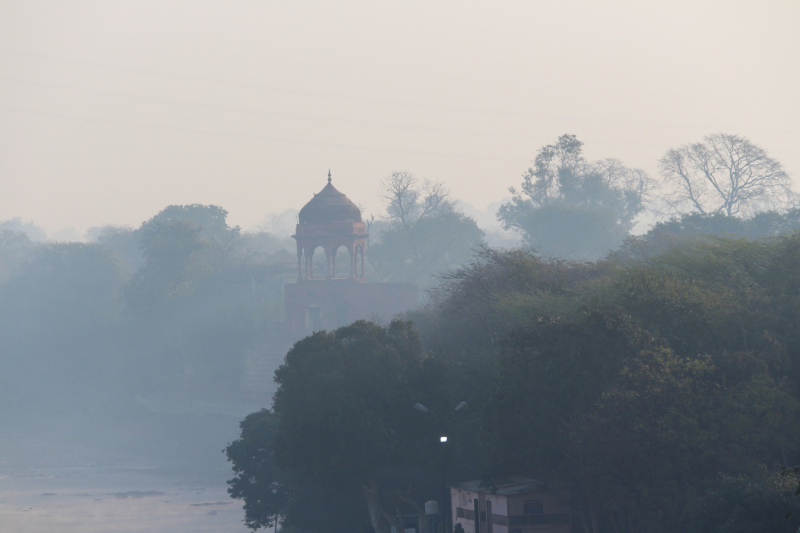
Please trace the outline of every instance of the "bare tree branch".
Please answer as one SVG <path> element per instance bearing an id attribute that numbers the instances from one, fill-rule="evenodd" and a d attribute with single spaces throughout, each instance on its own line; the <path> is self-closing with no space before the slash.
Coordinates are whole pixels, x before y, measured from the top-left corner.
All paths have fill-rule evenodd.
<path id="1" fill-rule="evenodd" d="M 704 213 L 725 213 L 728 217 L 740 214 L 749 216 L 763 210 L 785 208 L 795 202 L 795 196 L 790 187 L 791 179 L 783 169 L 781 163 L 769 157 L 766 152 L 741 136 L 724 134 L 716 134 L 705 137 L 704 143 L 693 143 L 680 148 L 669 150 L 658 163 L 664 182 L 673 189 L 663 198 L 674 212 L 684 212 L 688 209 Z"/>
<path id="2" fill-rule="evenodd" d="M 409 237 L 415 258 L 419 259 L 415 236 L 415 231 L 418 224 L 427 217 L 433 216 L 445 210 L 453 207 L 449 191 L 444 187 L 443 183 L 426 180 L 420 185 L 412 173 L 405 171 L 398 171 L 393 173 L 382 180 L 382 197 L 386 205 L 387 219 L 399 222 Z"/>

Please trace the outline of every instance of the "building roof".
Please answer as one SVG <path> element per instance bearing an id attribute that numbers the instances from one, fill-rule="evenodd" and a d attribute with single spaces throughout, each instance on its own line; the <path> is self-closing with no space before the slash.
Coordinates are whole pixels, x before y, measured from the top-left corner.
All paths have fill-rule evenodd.
<path id="1" fill-rule="evenodd" d="M 486 484 L 480 480 L 474 480 L 452 485 L 453 488 L 475 492 L 480 492 L 503 495 L 509 495 L 539 491 L 544 488 L 544 484 L 540 481 L 534 479 L 522 477 L 513 477 L 493 486 Z"/>
<path id="2" fill-rule="evenodd" d="M 328 177 L 328 184 L 307 203 L 300 211 L 298 216 L 300 224 L 322 224 L 335 221 L 362 222 L 360 209 L 345 195 L 337 190 L 331 183 L 330 171 Z"/>

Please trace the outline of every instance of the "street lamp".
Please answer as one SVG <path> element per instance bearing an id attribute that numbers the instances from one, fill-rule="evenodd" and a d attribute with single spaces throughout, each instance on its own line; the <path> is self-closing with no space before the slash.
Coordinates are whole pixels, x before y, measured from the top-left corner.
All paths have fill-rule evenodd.
<path id="1" fill-rule="evenodd" d="M 446 473 L 445 450 L 442 446 L 441 455 L 441 505 L 442 513 L 443 533 L 449 532 L 448 523 L 451 517 L 451 511 L 450 506 L 444 503 L 450 501 L 446 496 L 446 488 L 445 481 Z M 436 418 L 439 429 L 440 439 L 440 443 L 444 445 L 449 441 L 444 431 L 443 422 L 447 419 L 441 419 L 436 413 L 419 403 L 414 404 L 414 409 L 426 413 L 430 413 Z M 455 407 L 455 411 L 461 411 L 468 404 L 463 400 Z"/>

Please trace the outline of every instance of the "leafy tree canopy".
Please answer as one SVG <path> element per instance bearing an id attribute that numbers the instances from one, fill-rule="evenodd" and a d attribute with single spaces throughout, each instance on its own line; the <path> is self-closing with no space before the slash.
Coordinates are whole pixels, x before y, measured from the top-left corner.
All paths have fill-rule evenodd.
<path id="1" fill-rule="evenodd" d="M 94 403 L 118 383 L 113 372 L 119 354 L 113 347 L 117 331 L 116 322 L 122 310 L 121 294 L 123 282 L 118 261 L 110 250 L 98 244 L 64 243 L 30 246 L 28 239 L 19 239 L 19 235 L 5 232 L 0 235 L 0 245 L 8 245 L 23 256 L 16 258 L 21 262 L 8 279 L 0 281 L 0 362 L 5 370 L 0 377 L 0 389 L 4 405 L 17 408 L 42 404 L 56 406 L 58 397 L 68 397 L 84 404 Z"/>
<path id="2" fill-rule="evenodd" d="M 724 500 L 712 498 L 724 479 L 742 479 L 742 487 L 775 486 L 776 465 L 797 464 L 800 451 L 800 404 L 794 384 L 799 380 L 800 345 L 794 326 L 799 308 L 797 268 L 800 235 L 793 234 L 754 241 L 729 237 L 703 237 L 643 259 L 587 263 L 547 260 L 527 251 L 483 251 L 471 265 L 452 272 L 438 289 L 431 305 L 416 316 L 424 344 L 449 363 L 451 387 L 473 388 L 471 422 L 480 428 L 480 460 L 488 481 L 511 475 L 528 475 L 571 487 L 575 530 L 593 533 L 604 531 L 688 531 L 723 530 L 729 522 L 718 506 L 702 520 L 698 505 L 728 506 L 742 517 L 760 517 L 743 498 L 747 490 L 729 491 Z M 771 492 L 768 508 L 780 512 L 781 530 L 797 529 L 799 517 L 782 518 L 797 505 L 786 499 L 785 487 Z M 759 478 L 764 467 L 771 473 Z"/>
<path id="3" fill-rule="evenodd" d="M 551 255 L 576 259 L 588 259 L 597 258 L 618 247 L 631 228 L 637 215 L 642 212 L 655 182 L 642 170 L 625 168 L 618 160 L 609 159 L 592 163 L 585 160 L 582 151 L 583 144 L 573 135 L 564 134 L 554 144 L 543 147 L 536 156 L 533 166 L 524 173 L 520 189 L 510 188 L 513 197 L 511 202 L 502 205 L 497 214 L 505 229 L 514 229 L 520 232 L 526 245 Z"/>
<path id="4" fill-rule="evenodd" d="M 190 221 L 200 227 L 206 232 L 211 233 L 230 229 L 226 220 L 228 213 L 225 209 L 214 205 L 191 204 L 189 205 L 170 205 L 161 211 L 149 220 L 143 223 L 143 227 L 158 223 L 164 223 L 178 221 Z"/>
<path id="5" fill-rule="evenodd" d="M 260 417 L 261 422 L 247 421 L 242 429 L 258 431 L 274 417 L 277 421 L 270 441 L 254 441 L 248 432 L 227 451 L 240 475 L 231 480 L 232 494 L 245 500 L 249 510 L 248 519 L 254 524 L 267 525 L 269 517 L 280 511 L 290 521 L 300 520 L 291 511 L 291 505 L 278 500 L 284 491 L 307 490 L 339 493 L 363 502 L 359 513 L 335 526 L 322 516 L 312 531 L 361 527 L 369 519 L 377 531 L 387 531 L 395 511 L 391 502 L 406 506 L 417 501 L 408 496 L 408 475 L 396 476 L 397 471 L 431 467 L 438 442 L 435 425 L 411 407 L 419 401 L 435 409 L 445 404 L 444 366 L 422 355 L 420 342 L 410 322 L 394 321 L 385 328 L 361 321 L 332 332 L 319 332 L 298 342 L 287 355 L 285 363 L 275 373 L 279 388 L 274 399 L 274 415 Z M 260 490 L 249 492 L 252 483 L 269 483 L 269 475 L 261 479 L 259 468 L 267 468 L 272 460 L 277 467 L 304 482 L 293 489 L 291 482 L 280 482 L 269 499 L 259 499 Z M 246 460 L 240 450 L 245 447 L 254 459 Z M 256 511 L 263 505 L 272 505 L 266 513 Z M 422 486 L 411 489 L 418 496 Z"/>
<path id="6" fill-rule="evenodd" d="M 21 218 L 18 217 L 3 221 L 0 221 L 0 232 L 12 232 L 23 233 L 31 240 L 35 242 L 44 242 L 47 240 L 47 236 L 44 230 L 32 222 L 23 222 Z"/>
<path id="7" fill-rule="evenodd" d="M 399 281 L 416 283 L 424 287 L 435 285 L 437 275 L 468 262 L 477 246 L 481 244 L 484 234 L 473 219 L 449 207 L 419 221 L 411 233 L 399 223 L 390 224 L 388 228 L 380 232 L 380 241 L 370 245 L 368 255 L 372 264 L 382 280 L 395 282 Z"/>
<path id="8" fill-rule="evenodd" d="M 410 172 L 402 171 L 393 173 L 381 181 L 386 209 L 386 216 L 378 237 L 371 242 L 368 251 L 369 260 L 383 281 L 411 282 L 427 288 L 435 284 L 436 276 L 467 261 L 475 248 L 483 243 L 484 233 L 477 225 L 474 219 L 460 212 L 442 184 L 425 180 L 421 182 Z"/>

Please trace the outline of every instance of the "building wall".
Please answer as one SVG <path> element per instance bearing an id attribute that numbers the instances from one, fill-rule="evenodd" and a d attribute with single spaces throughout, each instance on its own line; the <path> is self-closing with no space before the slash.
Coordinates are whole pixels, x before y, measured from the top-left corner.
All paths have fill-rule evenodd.
<path id="1" fill-rule="evenodd" d="M 269 406 L 273 395 L 277 389 L 277 385 L 274 381 L 274 372 L 284 362 L 284 358 L 290 346 L 286 343 L 286 335 L 284 323 L 280 321 L 273 321 L 265 324 L 263 329 L 250 347 L 244 354 L 244 373 L 242 381 L 242 391 L 247 400 Z"/>
<path id="2" fill-rule="evenodd" d="M 517 494 L 508 496 L 509 533 L 569 533 L 571 529 L 569 516 L 570 508 L 568 493 L 563 492 L 532 492 L 534 493 Z"/>
<path id="3" fill-rule="evenodd" d="M 485 505 L 482 493 L 451 487 L 451 501 L 452 521 L 453 527 L 460 522 L 466 533 L 475 533 L 475 523 L 472 517 L 474 513 L 474 499 L 479 499 L 479 508 L 485 511 Z"/>
<path id="4" fill-rule="evenodd" d="M 486 500 L 492 502 L 492 514 L 504 517 L 508 517 L 508 497 L 501 495 L 486 494 Z M 491 533 L 508 533 L 509 529 L 507 519 L 502 521 L 504 523 L 499 523 L 498 519 L 493 521 Z M 484 531 L 488 533 L 488 526 Z"/>
<path id="5" fill-rule="evenodd" d="M 538 492 L 508 495 L 503 495 L 472 491 L 451 487 L 452 517 L 452 524 L 461 523 L 466 533 L 475 533 L 474 508 L 474 499 L 478 498 L 481 515 L 480 533 L 571 533 L 569 518 L 569 496 L 565 493 Z M 488 522 L 486 501 L 491 501 L 493 518 L 490 532 Z"/>
<path id="6" fill-rule="evenodd" d="M 285 285 L 286 327 L 288 338 L 294 342 L 318 329 L 331 330 L 351 323 L 359 319 L 387 321 L 397 314 L 413 309 L 417 306 L 418 288 L 411 283 L 360 283 L 347 280 L 318 280 Z"/>
<path id="7" fill-rule="evenodd" d="M 507 520 L 507 501 L 506 496 L 451 488 L 452 516 L 452 524 L 461 523 L 466 533 L 475 533 L 475 523 L 473 519 L 474 511 L 474 500 L 478 498 L 481 515 L 481 533 L 508 533 Z M 487 502 L 491 502 L 491 512 L 493 516 L 491 522 L 491 532 L 489 528 L 489 516 L 487 512 Z"/>

